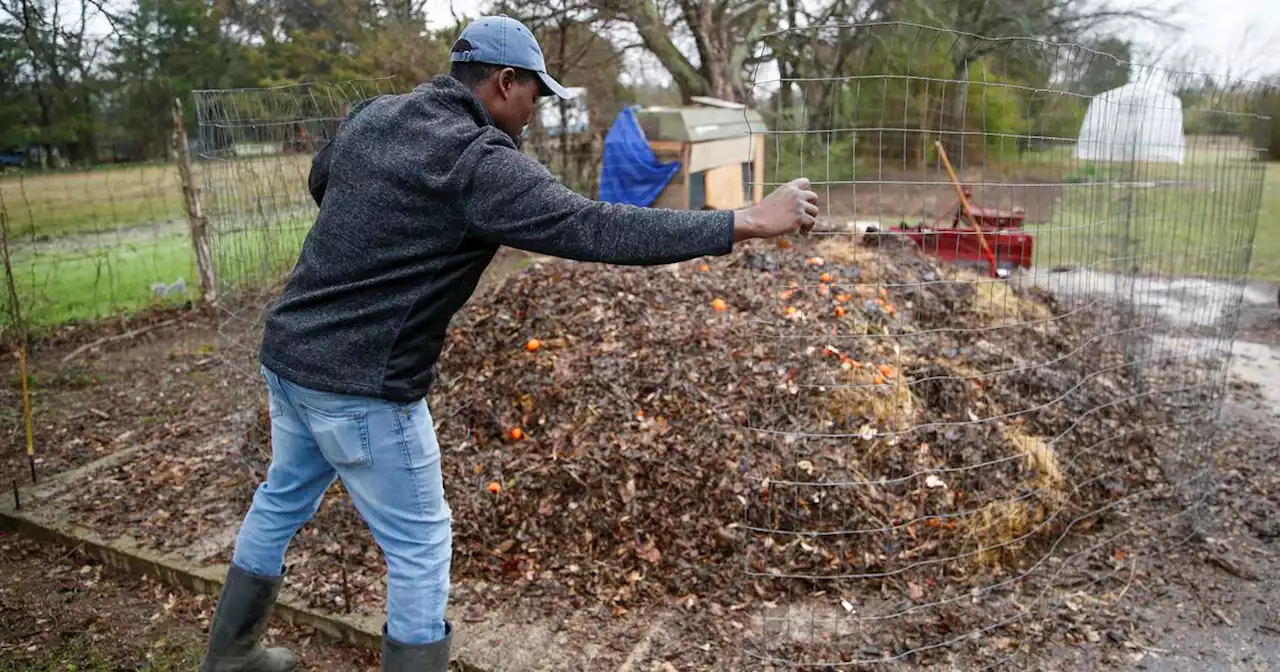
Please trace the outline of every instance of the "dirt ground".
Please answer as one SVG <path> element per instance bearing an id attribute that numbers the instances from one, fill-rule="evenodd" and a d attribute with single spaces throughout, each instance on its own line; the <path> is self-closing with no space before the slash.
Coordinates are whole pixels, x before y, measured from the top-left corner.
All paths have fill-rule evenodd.
<path id="1" fill-rule="evenodd" d="M 37 479 L 104 457 L 123 447 L 163 437 L 198 437 L 210 431 L 206 418 L 225 417 L 228 407 L 227 389 L 218 381 L 218 315 L 179 308 L 146 313 L 128 321 L 118 321 L 91 328 L 68 327 L 32 348 L 28 365 L 35 441 L 39 448 L 34 457 Z M 0 444 L 6 447 L 0 458 L 0 483 L 7 487 L 30 482 L 16 358 L 4 358 L 4 384 L 0 389 Z M 82 347 L 97 343 L 101 345 L 77 353 Z"/>
<path id="2" fill-rule="evenodd" d="M 925 220 L 953 216 L 958 198 L 945 172 L 938 170 L 887 172 L 858 177 L 869 184 L 854 185 L 820 186 L 818 190 L 823 210 L 832 217 L 849 217 L 853 218 L 904 217 L 914 222 L 917 218 Z M 966 184 L 971 187 L 970 202 L 985 208 L 1007 211 L 1022 207 L 1029 224 L 1052 222 L 1056 205 L 1063 192 L 1060 180 L 1023 178 L 1020 184 L 1009 183 L 1007 178 L 1000 179 L 998 184 L 985 184 L 982 174 L 966 174 Z"/>
<path id="3" fill-rule="evenodd" d="M 1216 479 L 1201 491 L 1205 499 L 1182 524 L 1150 527 L 1159 534 L 1133 541 L 1113 564 L 1095 564 L 1061 575 L 1039 599 L 1047 617 L 1012 632 L 1019 642 L 991 633 L 994 647 L 1020 644 L 1015 669 L 1073 670 L 1080 669 L 1248 670 L 1280 669 L 1280 606 L 1273 598 L 1280 586 L 1280 439 L 1280 377 L 1258 373 L 1280 369 L 1280 312 L 1259 303 L 1242 322 L 1230 394 L 1220 415 L 1223 427 L 1211 443 Z M 168 436 L 201 438 L 213 432 L 200 418 L 221 417 L 238 398 L 219 376 L 215 353 L 221 316 L 177 311 L 95 331 L 68 331 L 34 352 L 32 366 L 39 447 L 38 474 L 54 474 L 131 445 Z M 87 562 L 72 549 L 46 547 L 10 536 L 0 536 L 0 670 L 192 669 L 202 648 L 211 602 Z M 377 654 L 327 643 L 313 633 L 279 625 L 270 638 L 297 647 L 307 670 L 376 670 Z M 692 618 L 654 642 L 651 662 L 654 670 L 683 669 L 662 664 L 689 649 L 701 626 Z M 7 448 L 21 445 L 21 424 L 10 409 L 16 408 L 16 385 L 4 385 L 0 437 Z M 19 451 L 1 456 L 0 484 L 27 478 L 26 457 Z M 62 360 L 82 345 L 124 333 L 130 336 L 109 340 L 63 364 Z M 1154 515 L 1168 503 L 1130 510 L 1130 516 Z M 1106 591 L 1089 590 L 1089 582 L 1114 584 Z M 1111 596 L 1104 604 L 1087 595 L 1101 594 Z M 13 381 L 12 362 L 4 372 Z"/>
<path id="4" fill-rule="evenodd" d="M 113 670 L 187 671 L 196 669 L 202 654 L 213 601 L 207 597 L 185 594 L 149 580 L 136 578 L 96 564 L 86 564 L 74 550 L 40 544 L 0 532 L 0 672 L 74 670 L 98 672 Z M 305 669 L 343 671 L 378 669 L 377 652 L 354 649 L 325 639 L 316 633 L 277 623 L 268 633 L 269 644 L 292 646 Z"/>
<path id="5" fill-rule="evenodd" d="M 1135 560 L 1126 593 L 1098 619 L 1076 631 L 1082 637 L 1057 637 L 1018 658 L 1016 668 L 1048 670 L 1119 669 L 1172 670 L 1280 670 L 1280 606 L 1273 597 L 1280 589 L 1280 468 L 1275 459 L 1280 423 L 1274 400 L 1280 396 L 1280 380 L 1273 379 L 1269 390 L 1238 382 L 1222 414 L 1225 428 L 1216 445 L 1221 478 L 1212 489 L 1189 538 L 1158 540 L 1162 552 Z M 85 561 L 74 550 L 44 545 L 7 535 L 0 536 L 0 671 L 35 670 L 193 670 L 202 649 L 212 601 Z M 376 670 L 377 654 L 333 643 L 314 633 L 278 623 L 269 633 L 270 642 L 295 647 L 306 670 Z M 687 627 L 673 627 L 672 637 L 661 639 L 654 653 L 687 646 L 679 642 L 698 635 Z M 1090 610 L 1062 598 L 1065 620 Z M 1269 346 L 1267 357 L 1280 364 L 1280 350 Z"/>

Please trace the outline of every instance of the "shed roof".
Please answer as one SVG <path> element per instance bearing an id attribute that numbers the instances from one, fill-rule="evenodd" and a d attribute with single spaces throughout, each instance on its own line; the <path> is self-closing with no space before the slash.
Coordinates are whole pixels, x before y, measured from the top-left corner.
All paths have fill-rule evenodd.
<path id="1" fill-rule="evenodd" d="M 713 140 L 741 137 L 768 130 L 761 115 L 753 109 L 728 109 L 720 107 L 649 107 L 636 110 L 635 116 L 648 141 L 703 142 Z"/>

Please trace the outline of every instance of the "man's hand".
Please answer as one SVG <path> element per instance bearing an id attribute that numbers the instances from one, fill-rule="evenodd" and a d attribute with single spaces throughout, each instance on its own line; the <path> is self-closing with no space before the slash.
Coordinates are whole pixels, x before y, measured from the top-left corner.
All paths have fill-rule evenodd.
<path id="1" fill-rule="evenodd" d="M 734 230 L 735 243 L 752 238 L 771 238 L 798 231 L 807 233 L 813 228 L 819 211 L 817 194 L 809 190 L 810 184 L 808 178 L 797 178 L 773 191 L 758 204 L 735 211 Z"/>

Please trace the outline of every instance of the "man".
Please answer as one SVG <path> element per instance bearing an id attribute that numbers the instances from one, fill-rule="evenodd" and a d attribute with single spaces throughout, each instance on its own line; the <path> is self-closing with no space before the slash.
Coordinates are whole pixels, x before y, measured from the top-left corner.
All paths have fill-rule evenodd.
<path id="1" fill-rule="evenodd" d="M 451 316 L 465 303 L 500 245 L 577 260 L 636 265 L 657 265 L 730 252 L 735 242 L 810 230 L 818 213 L 816 196 L 801 179 L 779 188 L 757 205 L 737 211 L 673 211 L 595 202 L 564 188 L 542 165 L 518 152 L 519 139 L 541 96 L 568 94 L 546 71 L 541 49 L 525 25 L 501 15 L 479 19 L 464 30 L 452 50 L 452 71 L 403 95 L 383 95 L 355 106 L 330 144 L 316 156 L 309 182 L 320 211 L 282 296 L 267 318 L 261 360 L 269 394 L 273 455 L 266 481 L 258 487 L 236 543 L 232 564 L 216 608 L 202 669 L 208 672 L 283 672 L 296 667 L 291 651 L 261 647 L 259 641 L 280 587 L 286 549 L 296 531 L 314 515 L 327 488 L 339 477 L 385 555 L 388 570 L 382 670 L 446 671 L 453 625 L 444 618 L 450 585 L 451 513 L 444 496 L 439 449 L 426 399 Z"/>

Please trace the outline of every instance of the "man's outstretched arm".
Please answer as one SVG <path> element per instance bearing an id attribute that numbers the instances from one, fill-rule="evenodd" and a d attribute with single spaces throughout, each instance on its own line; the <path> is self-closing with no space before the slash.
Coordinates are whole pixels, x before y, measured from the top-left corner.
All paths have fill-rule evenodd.
<path id="1" fill-rule="evenodd" d="M 562 185 L 540 164 L 499 140 L 475 146 L 474 169 L 463 198 L 470 234 L 487 242 L 573 260 L 628 265 L 655 265 L 729 253 L 734 243 L 751 238 L 764 238 L 811 229 L 818 213 L 816 194 L 808 190 L 808 180 L 797 180 L 778 188 L 758 205 L 735 211 L 695 211 L 654 209 L 589 200 Z"/>

